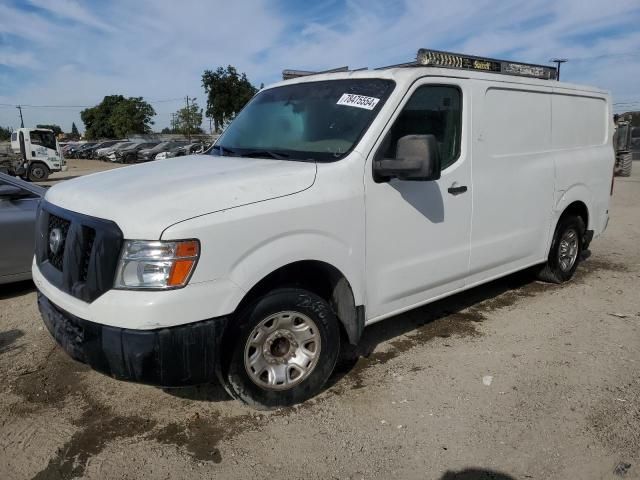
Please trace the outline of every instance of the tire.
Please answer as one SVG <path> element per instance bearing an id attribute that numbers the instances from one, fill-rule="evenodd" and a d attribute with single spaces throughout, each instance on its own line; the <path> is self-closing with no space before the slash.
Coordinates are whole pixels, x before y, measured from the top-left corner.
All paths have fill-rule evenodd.
<path id="1" fill-rule="evenodd" d="M 633 158 L 632 153 L 627 153 L 620 156 L 619 171 L 619 176 L 624 177 L 628 177 L 631 175 L 632 165 Z"/>
<path id="2" fill-rule="evenodd" d="M 244 309 L 233 319 L 223 342 L 227 347 L 222 351 L 221 372 L 224 385 L 231 396 L 259 409 L 270 409 L 289 406 L 303 402 L 319 393 L 334 369 L 340 350 L 340 333 L 338 321 L 327 302 L 313 293 L 299 288 L 281 288 L 268 293 Z"/>
<path id="3" fill-rule="evenodd" d="M 30 164 L 32 165 L 29 168 L 28 175 L 28 179 L 32 182 L 44 181 L 47 180 L 50 173 L 48 167 L 44 164 L 40 162 Z"/>
<path id="4" fill-rule="evenodd" d="M 562 216 L 559 221 L 555 231 L 547 261 L 538 273 L 538 279 L 546 282 L 559 284 L 570 280 L 573 276 L 580 261 L 584 246 L 584 242 L 585 224 L 581 217 L 570 215 Z"/>

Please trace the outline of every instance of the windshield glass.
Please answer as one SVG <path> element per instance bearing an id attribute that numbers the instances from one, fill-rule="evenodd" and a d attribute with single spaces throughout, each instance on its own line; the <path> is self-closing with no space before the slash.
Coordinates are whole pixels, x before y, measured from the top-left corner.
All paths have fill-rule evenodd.
<path id="1" fill-rule="evenodd" d="M 57 150 L 55 136 L 53 132 L 45 131 L 31 131 L 29 135 L 32 144 L 42 146 L 53 150 Z"/>
<path id="2" fill-rule="evenodd" d="M 394 87 L 394 81 L 379 79 L 346 79 L 303 83 L 283 86 L 262 91 L 253 98 L 229 126 L 209 153 L 215 155 L 250 155 L 267 158 L 313 159 L 323 161 L 342 158 L 353 148 L 377 114 Z"/>

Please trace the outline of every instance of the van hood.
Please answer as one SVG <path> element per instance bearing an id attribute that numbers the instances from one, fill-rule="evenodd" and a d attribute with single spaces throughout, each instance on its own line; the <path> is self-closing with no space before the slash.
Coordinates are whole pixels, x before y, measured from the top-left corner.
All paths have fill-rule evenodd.
<path id="1" fill-rule="evenodd" d="M 305 190 L 314 184 L 316 173 L 316 163 L 310 162 L 234 157 L 221 157 L 206 155 L 190 155 L 125 167 L 81 177 L 56 184 L 48 190 L 45 199 L 53 204 L 72 211 L 116 222 L 127 239 L 159 239 L 163 230 L 176 223 L 193 217 L 293 194 Z"/>

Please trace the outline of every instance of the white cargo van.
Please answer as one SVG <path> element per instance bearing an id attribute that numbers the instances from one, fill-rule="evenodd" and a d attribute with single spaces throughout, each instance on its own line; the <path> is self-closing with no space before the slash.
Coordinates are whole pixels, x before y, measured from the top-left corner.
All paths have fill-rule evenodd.
<path id="1" fill-rule="evenodd" d="M 611 102 L 607 91 L 556 82 L 554 68 L 421 50 L 415 63 L 396 68 L 303 76 L 262 89 L 246 106 L 207 154 L 160 161 L 75 179 L 50 188 L 41 207 L 33 272 L 43 319 L 54 337 L 71 356 L 115 378 L 167 386 L 187 385 L 219 379 L 231 395 L 260 408 L 296 404 L 319 392 L 335 366 L 341 342 L 358 343 L 365 326 L 527 267 L 538 266 L 540 278 L 553 282 L 569 281 L 591 239 L 607 228 L 614 159 Z"/>

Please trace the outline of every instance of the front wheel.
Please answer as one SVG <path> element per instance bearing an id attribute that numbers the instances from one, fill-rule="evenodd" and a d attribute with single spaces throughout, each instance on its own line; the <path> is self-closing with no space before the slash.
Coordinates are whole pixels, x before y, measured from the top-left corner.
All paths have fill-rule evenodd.
<path id="1" fill-rule="evenodd" d="M 583 242 L 585 231 L 585 225 L 581 217 L 570 215 L 561 218 L 557 225 L 547 261 L 538 274 L 538 279 L 552 283 L 562 283 L 571 279 L 575 272 L 581 257 L 584 246 Z"/>
<path id="2" fill-rule="evenodd" d="M 337 319 L 326 301 L 309 291 L 293 288 L 275 290 L 260 298 L 232 320 L 224 344 L 228 346 L 223 356 L 222 373 L 226 389 L 233 396 L 257 408 L 268 409 L 293 405 L 304 401 L 320 392 L 332 372 L 337 360 L 340 348 L 340 333 Z"/>
<path id="3" fill-rule="evenodd" d="M 30 181 L 34 182 L 47 180 L 49 174 L 49 170 L 45 164 L 39 163 L 33 163 L 30 167 L 28 173 L 28 177 Z"/>

